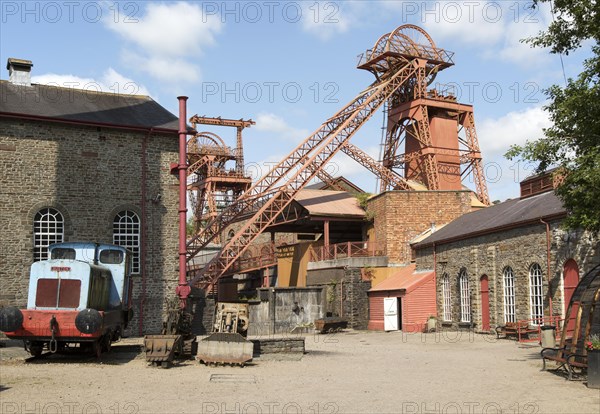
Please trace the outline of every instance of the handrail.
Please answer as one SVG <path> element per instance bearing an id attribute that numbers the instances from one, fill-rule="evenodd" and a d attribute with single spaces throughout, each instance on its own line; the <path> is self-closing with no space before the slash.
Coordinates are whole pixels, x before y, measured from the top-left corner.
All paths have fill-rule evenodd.
<path id="1" fill-rule="evenodd" d="M 360 241 L 358 242 L 348 242 L 333 244 L 326 246 L 311 247 L 310 254 L 310 262 L 316 262 L 326 260 L 334 260 L 340 258 L 363 257 L 368 257 L 385 256 L 385 251 L 380 243 L 367 241 Z"/>

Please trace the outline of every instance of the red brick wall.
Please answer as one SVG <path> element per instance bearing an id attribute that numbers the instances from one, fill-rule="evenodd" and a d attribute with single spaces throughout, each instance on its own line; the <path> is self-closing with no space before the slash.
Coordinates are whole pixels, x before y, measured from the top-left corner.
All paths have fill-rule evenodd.
<path id="1" fill-rule="evenodd" d="M 374 197 L 368 201 L 368 214 L 374 218 L 373 224 L 372 239 L 380 243 L 385 249 L 391 263 L 408 264 L 411 260 L 410 240 L 430 228 L 433 222 L 437 226 L 445 224 L 462 215 L 471 211 L 470 191 L 389 191 Z"/>

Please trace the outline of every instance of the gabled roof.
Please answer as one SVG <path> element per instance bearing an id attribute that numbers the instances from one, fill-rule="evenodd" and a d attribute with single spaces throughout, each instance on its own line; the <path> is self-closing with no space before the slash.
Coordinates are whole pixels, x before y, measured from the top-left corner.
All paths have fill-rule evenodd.
<path id="1" fill-rule="evenodd" d="M 365 212 L 359 205 L 357 199 L 347 192 L 340 191 L 318 190 L 305 189 L 299 191 L 294 199 L 298 204 L 308 211 L 311 216 L 334 216 L 356 218 L 365 218 Z"/>
<path id="2" fill-rule="evenodd" d="M 407 293 L 409 293 L 424 283 L 430 280 L 433 276 L 434 271 L 419 272 L 415 272 L 416 267 L 415 263 L 405 267 L 400 270 L 374 287 L 369 290 L 369 292 L 392 291 L 403 290 Z"/>
<path id="3" fill-rule="evenodd" d="M 364 193 L 364 191 L 359 187 L 344 177 L 340 176 L 335 178 L 335 182 L 347 191 L 355 193 Z M 327 190 L 332 188 L 328 184 L 320 181 L 316 183 L 306 186 L 305 189 L 323 190 Z"/>
<path id="4" fill-rule="evenodd" d="M 507 228 L 516 227 L 537 222 L 541 219 L 551 219 L 563 217 L 567 213 L 562 203 L 552 190 L 523 199 L 513 199 L 476 211 L 461 216 L 451 222 L 425 239 L 413 245 L 416 249 L 425 247 L 434 243 L 439 244 L 458 239 L 462 239 L 495 232 Z"/>
<path id="5" fill-rule="evenodd" d="M 166 132 L 178 132 L 178 118 L 148 96 L 109 93 L 47 85 L 35 84 L 29 86 L 17 85 L 5 80 L 0 80 L 0 114 L 6 116 L 25 116 L 42 119 L 60 120 L 101 126 L 145 128 L 152 128 Z"/>

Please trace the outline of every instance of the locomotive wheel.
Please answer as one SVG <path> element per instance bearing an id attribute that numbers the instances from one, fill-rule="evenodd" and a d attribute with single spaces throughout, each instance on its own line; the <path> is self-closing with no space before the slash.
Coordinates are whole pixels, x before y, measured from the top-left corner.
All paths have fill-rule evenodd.
<path id="1" fill-rule="evenodd" d="M 92 354 L 96 356 L 96 358 L 100 358 L 102 353 L 102 346 L 101 339 L 98 340 L 93 342 L 92 349 Z"/>
<path id="2" fill-rule="evenodd" d="M 110 334 L 106 334 L 99 340 L 103 352 L 110 352 L 111 348 L 111 343 L 112 343 Z"/>
<path id="3" fill-rule="evenodd" d="M 34 344 L 30 344 L 28 349 L 29 353 L 34 357 L 40 357 L 43 351 L 43 344 L 39 343 L 32 343 Z"/>

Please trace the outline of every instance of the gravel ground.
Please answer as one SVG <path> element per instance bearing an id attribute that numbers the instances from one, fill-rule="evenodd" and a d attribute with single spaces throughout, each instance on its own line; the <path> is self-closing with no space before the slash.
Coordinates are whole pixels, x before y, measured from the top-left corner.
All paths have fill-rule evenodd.
<path id="1" fill-rule="evenodd" d="M 213 413 L 353 413 L 401 412 L 406 413 L 600 413 L 600 391 L 586 388 L 585 379 L 569 382 L 561 374 L 541 372 L 540 347 L 480 335 L 449 333 L 414 334 L 350 331 L 333 335 L 306 335 L 306 354 L 301 358 L 290 356 L 257 358 L 247 367 L 208 367 L 193 361 L 186 361 L 170 369 L 149 367 L 140 351 L 141 338 L 131 338 L 114 345 L 111 353 L 103 355 L 100 360 L 85 356 L 53 356 L 29 362 L 19 343 L 10 340 L 0 351 L 0 412 L 5 413 Z"/>

